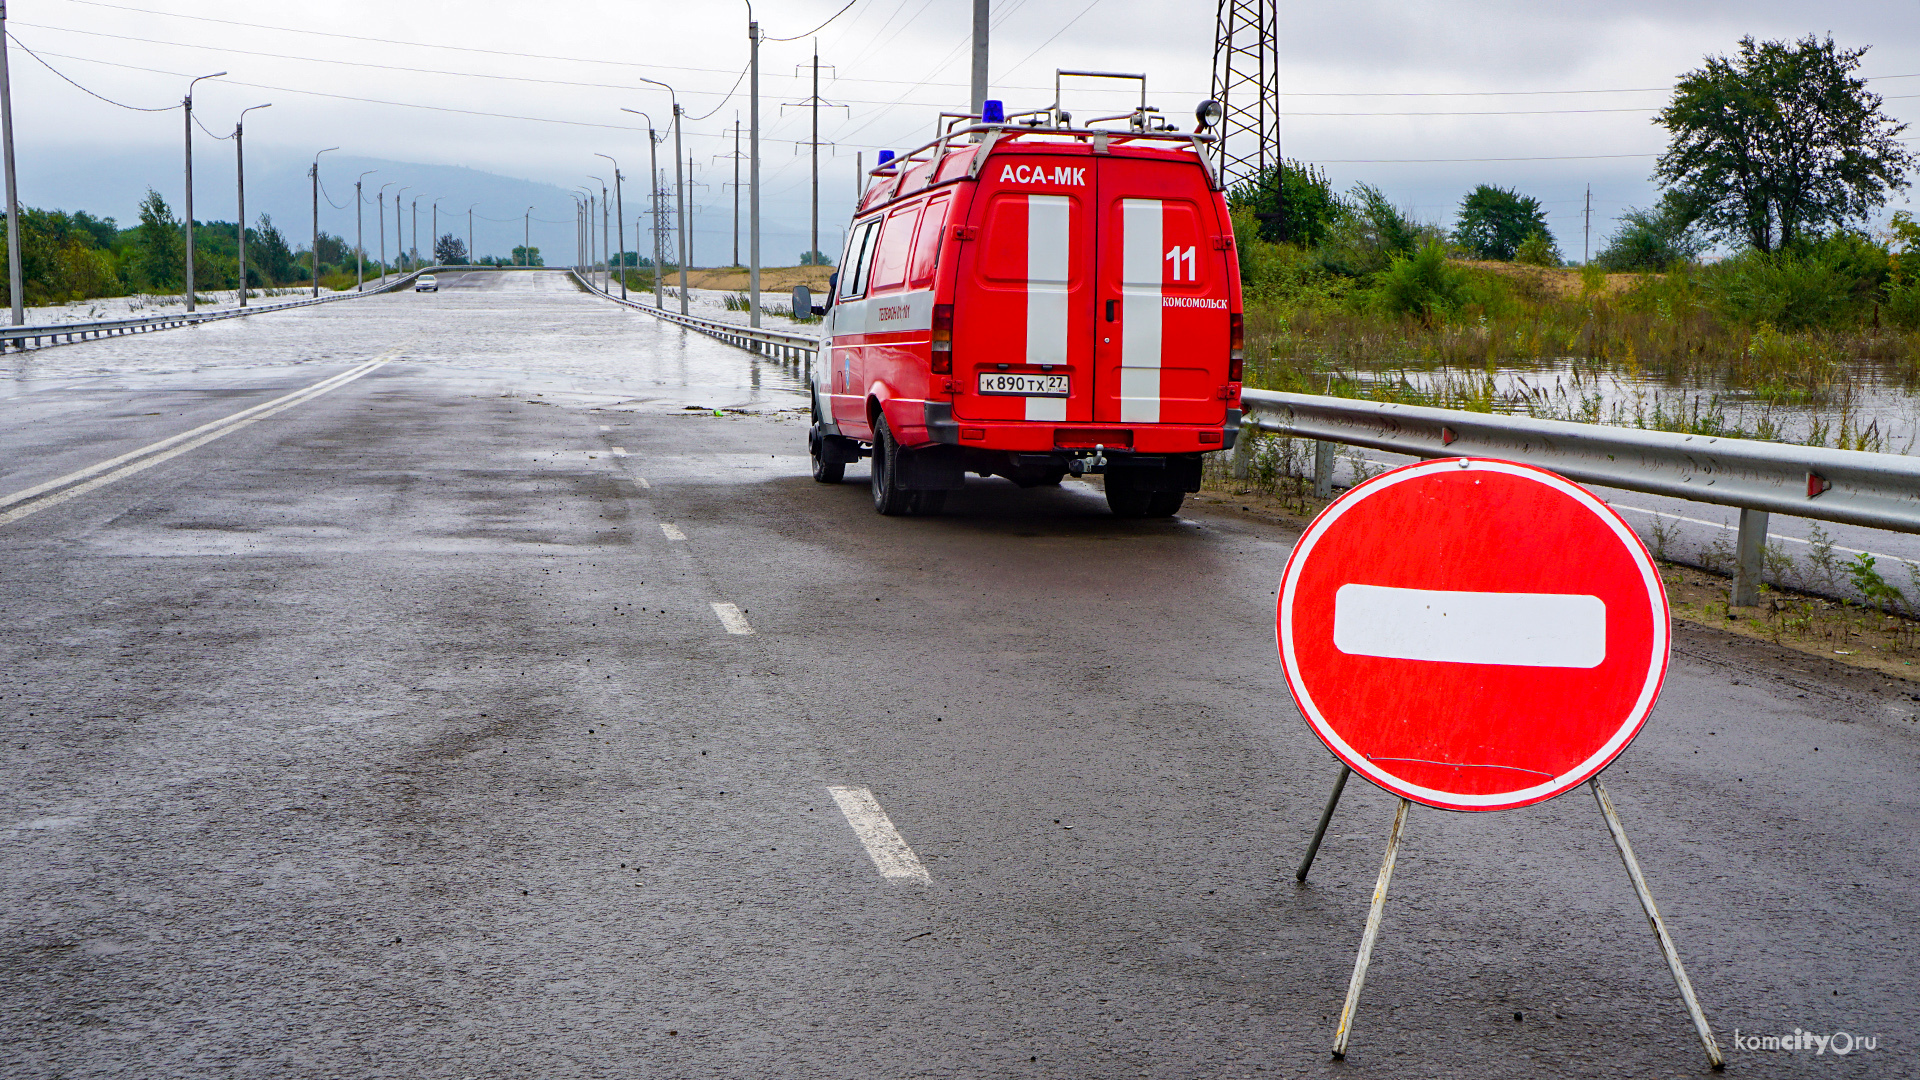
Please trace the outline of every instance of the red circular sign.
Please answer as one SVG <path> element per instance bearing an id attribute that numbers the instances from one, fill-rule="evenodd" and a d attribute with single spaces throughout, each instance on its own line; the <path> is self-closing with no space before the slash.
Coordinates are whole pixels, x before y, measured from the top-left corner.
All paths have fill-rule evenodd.
<path id="1" fill-rule="evenodd" d="M 1316 517 L 1291 553 L 1279 595 L 1275 629 L 1286 678 L 1299 708 L 1322 740 L 1347 765 L 1389 791 L 1427 805 L 1463 811 L 1515 808 L 1554 797 L 1592 777 L 1630 744 L 1657 699 L 1669 657 L 1670 615 L 1660 575 L 1639 537 L 1615 512 L 1585 489 L 1546 470 L 1503 461 L 1465 458 L 1429 461 L 1388 471 L 1353 488 Z"/>

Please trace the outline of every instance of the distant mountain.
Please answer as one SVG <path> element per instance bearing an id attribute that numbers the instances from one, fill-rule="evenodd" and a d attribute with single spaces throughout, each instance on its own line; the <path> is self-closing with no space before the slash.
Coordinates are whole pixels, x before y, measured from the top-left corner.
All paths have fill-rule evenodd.
<path id="1" fill-rule="evenodd" d="M 428 165 L 330 153 L 321 158 L 320 228 L 354 241 L 353 180 L 366 170 L 361 224 L 369 256 L 380 253 L 379 189 L 387 184 L 384 219 L 388 255 L 396 256 L 401 240 L 413 241 L 413 198 L 420 195 L 418 241 L 423 254 L 431 251 L 432 199 L 439 199 L 440 231 L 467 239 L 467 207 L 474 205 L 473 244 L 479 255 L 509 255 L 527 230 L 549 266 L 572 261 L 574 245 L 574 199 L 560 186 L 456 166 Z M 67 150 L 20 157 L 20 199 L 25 206 L 109 215 L 125 227 L 137 222 L 137 206 L 149 186 L 162 193 L 177 215 L 183 212 L 184 171 L 181 153 L 143 150 L 116 153 Z M 247 145 L 247 215 L 251 223 L 266 212 L 295 246 L 307 246 L 312 229 L 313 195 L 306 171 L 311 157 L 293 161 L 273 147 Z M 236 204 L 233 144 L 202 138 L 195 143 L 195 218 L 232 221 Z M 770 207 L 762 246 L 766 265 L 792 265 L 806 245 L 804 187 L 796 207 Z M 703 207 L 696 218 L 694 266 L 726 265 L 732 254 L 731 196 L 725 204 Z M 640 183 L 626 184 L 627 249 L 650 253 L 652 240 L 635 235 L 647 207 Z M 823 209 L 822 246 L 837 250 L 843 225 Z M 780 228 L 774 220 L 779 210 L 797 210 L 799 229 Z M 404 187 L 402 220 L 395 224 L 394 189 Z M 532 221 L 522 222 L 530 205 Z"/>

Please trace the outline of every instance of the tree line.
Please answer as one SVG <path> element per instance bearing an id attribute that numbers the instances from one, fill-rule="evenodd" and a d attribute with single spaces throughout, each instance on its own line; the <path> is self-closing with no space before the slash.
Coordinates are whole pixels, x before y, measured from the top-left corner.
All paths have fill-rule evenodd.
<path id="1" fill-rule="evenodd" d="M 185 285 L 185 228 L 161 194 L 149 189 L 139 207 L 137 224 L 122 229 L 114 218 L 56 210 L 21 208 L 20 235 L 24 303 L 29 306 L 44 306 L 85 299 L 148 293 L 179 293 Z M 314 252 L 306 245 L 289 241 L 267 213 L 245 230 L 248 289 L 296 286 L 312 282 Z M 234 222 L 196 221 L 193 228 L 196 290 L 230 290 L 239 288 L 239 226 Z M 317 244 L 322 282 L 334 288 L 350 285 L 357 269 L 353 246 L 342 237 L 322 231 Z M 436 242 L 437 262 L 448 264 L 468 262 L 465 243 L 449 233 Z M 367 259 L 365 273 L 374 277 L 383 271 L 378 259 Z M 0 274 L 0 298 L 11 303 L 9 283 Z M 5 258 L 5 232 L 0 230 L 0 258 Z"/>
<path id="2" fill-rule="evenodd" d="M 1670 103 L 1654 119 L 1670 136 L 1653 176 L 1662 193 L 1653 207 L 1628 209 L 1587 268 L 1589 272 L 1679 273 L 1697 278 L 1725 313 L 1740 321 L 1794 328 L 1869 323 L 1920 328 L 1920 226 L 1903 210 L 1875 235 L 1864 227 L 1895 191 L 1905 189 L 1916 158 L 1898 138 L 1906 127 L 1890 119 L 1855 70 L 1865 52 L 1812 36 L 1794 42 L 1742 40 L 1735 55 L 1707 57 L 1703 67 L 1680 76 Z M 1247 181 L 1229 194 L 1244 239 L 1241 258 L 1250 288 L 1288 299 L 1330 298 L 1435 318 L 1487 303 L 1490 284 L 1457 263 L 1473 259 L 1556 267 L 1566 265 L 1538 199 L 1509 188 L 1481 183 L 1463 197 L 1451 227 L 1415 220 L 1366 182 L 1337 193 L 1321 168 L 1289 160 Z"/>

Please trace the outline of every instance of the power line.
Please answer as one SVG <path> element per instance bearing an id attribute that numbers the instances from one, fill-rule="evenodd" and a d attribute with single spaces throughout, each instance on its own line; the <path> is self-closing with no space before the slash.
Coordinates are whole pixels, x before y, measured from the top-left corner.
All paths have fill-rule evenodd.
<path id="1" fill-rule="evenodd" d="M 1002 74 L 1007 75 L 1017 70 L 1036 56 L 1067 30 L 1097 6 L 1102 0 L 1092 0 L 1089 4 L 1038 47 L 1021 60 L 1011 67 L 1003 69 Z"/>
<path id="2" fill-rule="evenodd" d="M 646 129 L 622 125 L 518 115 L 370 98 L 226 79 L 225 84 L 357 102 L 483 117 L 622 131 L 642 131 Z M 182 73 L 65 54 L 48 53 L 60 58 L 176 77 L 185 77 Z M 139 111 L 167 111 L 158 108 Z"/>
<path id="3" fill-rule="evenodd" d="M 852 8 L 859 0 L 848 0 L 848 2 L 832 16 L 811 30 L 795 36 L 782 38 L 764 37 L 762 41 L 783 42 L 789 42 L 812 36 L 832 23 L 848 10 Z"/>
<path id="4" fill-rule="evenodd" d="M 716 113 L 730 101 L 732 97 L 738 90 L 741 82 L 745 77 L 751 65 L 751 60 L 748 65 L 742 68 L 733 86 L 715 107 L 706 113 L 699 116 L 683 117 L 683 120 L 703 120 L 710 117 Z"/>
<path id="5" fill-rule="evenodd" d="M 95 98 L 124 109 L 145 112 L 164 112 L 181 106 L 176 104 L 160 108 L 148 108 L 128 105 L 95 92 L 64 74 L 23 43 L 9 31 L 7 35 L 8 39 L 56 75 L 70 84 Z M 61 58 L 76 59 L 80 58 L 62 56 Z M 49 54 L 57 56 L 62 54 Z"/>

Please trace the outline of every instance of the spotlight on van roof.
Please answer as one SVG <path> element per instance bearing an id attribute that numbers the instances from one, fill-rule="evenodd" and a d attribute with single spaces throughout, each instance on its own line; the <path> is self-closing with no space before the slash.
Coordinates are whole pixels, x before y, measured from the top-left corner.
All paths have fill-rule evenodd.
<path id="1" fill-rule="evenodd" d="M 1005 122 L 1005 113 L 1003 100 L 988 99 L 983 102 L 982 123 L 997 124 Z"/>
<path id="2" fill-rule="evenodd" d="M 894 151 L 882 149 L 878 153 L 877 166 L 883 167 L 890 163 L 895 157 Z"/>
<path id="3" fill-rule="evenodd" d="M 1202 101 L 1196 109 L 1196 117 L 1202 131 L 1206 130 L 1218 124 L 1224 115 L 1224 108 L 1219 101 L 1212 99 L 1207 99 Z"/>

